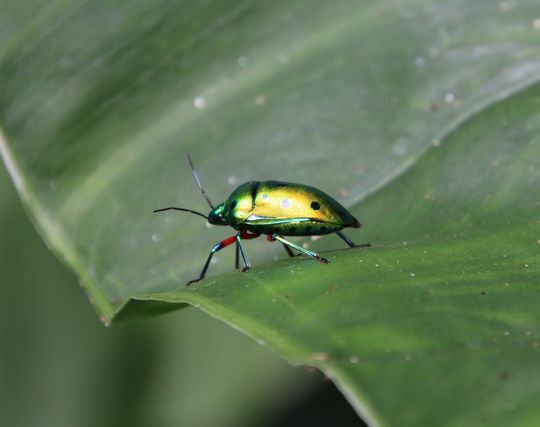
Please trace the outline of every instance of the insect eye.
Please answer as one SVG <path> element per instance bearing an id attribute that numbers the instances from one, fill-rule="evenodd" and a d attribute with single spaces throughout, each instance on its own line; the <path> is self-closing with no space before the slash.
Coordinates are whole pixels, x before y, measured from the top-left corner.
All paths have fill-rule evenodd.
<path id="1" fill-rule="evenodd" d="M 231 208 L 234 209 L 237 205 L 237 201 L 235 200 L 234 200 L 231 205 Z"/>

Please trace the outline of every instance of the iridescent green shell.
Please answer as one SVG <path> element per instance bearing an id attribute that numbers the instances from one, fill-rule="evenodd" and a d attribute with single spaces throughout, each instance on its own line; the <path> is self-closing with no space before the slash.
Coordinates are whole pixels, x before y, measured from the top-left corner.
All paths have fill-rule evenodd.
<path id="1" fill-rule="evenodd" d="M 250 231 L 254 233 L 270 234 L 275 233 L 286 236 L 319 235 L 331 233 L 346 227 L 360 228 L 358 221 L 338 202 L 330 196 L 320 190 L 310 186 L 299 184 L 275 181 L 250 181 L 239 186 L 219 209 L 224 222 L 236 229 Z"/>

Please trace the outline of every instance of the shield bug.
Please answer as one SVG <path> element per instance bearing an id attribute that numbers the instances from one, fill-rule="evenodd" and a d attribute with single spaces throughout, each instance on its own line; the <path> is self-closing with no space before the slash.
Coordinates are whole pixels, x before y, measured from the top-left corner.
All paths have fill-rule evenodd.
<path id="1" fill-rule="evenodd" d="M 308 236 L 335 233 L 351 247 L 369 247 L 370 244 L 357 245 L 340 231 L 345 227 L 360 228 L 361 224 L 357 220 L 347 209 L 329 195 L 318 189 L 307 185 L 276 181 L 249 181 L 237 187 L 224 203 L 214 206 L 211 202 L 203 187 L 189 155 L 188 160 L 195 181 L 203 196 L 212 209 L 208 215 L 189 209 L 174 207 L 168 207 L 154 210 L 154 212 L 173 210 L 189 212 L 205 218 L 210 224 L 231 226 L 238 232 L 213 246 L 198 278 L 188 281 L 187 286 L 204 278 L 213 255 L 218 251 L 234 243 L 236 244 L 236 258 L 235 267 L 239 269 L 239 254 L 243 262 L 242 272 L 249 271 L 250 265 L 242 241 L 266 235 L 268 241 L 280 241 L 290 257 L 294 256 L 293 249 L 323 263 L 328 263 L 327 259 L 314 252 L 286 240 L 282 236 Z"/>

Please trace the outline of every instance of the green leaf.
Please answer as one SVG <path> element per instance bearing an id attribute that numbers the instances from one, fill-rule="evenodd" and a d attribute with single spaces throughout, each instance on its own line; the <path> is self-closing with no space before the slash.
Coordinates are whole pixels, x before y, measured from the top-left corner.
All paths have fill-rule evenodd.
<path id="1" fill-rule="evenodd" d="M 373 248 L 327 252 L 332 262 L 328 267 L 306 259 L 283 260 L 257 268 L 251 274 L 229 273 L 191 288 L 147 295 L 148 299 L 195 303 L 215 316 L 236 325 L 258 340 L 262 340 L 294 363 L 316 365 L 333 377 L 364 417 L 390 425 L 478 425 L 487 421 L 491 425 L 536 425 L 540 420 L 536 396 L 540 393 L 540 316 L 537 309 L 540 303 L 540 261 L 540 84 L 469 121 L 443 143 L 424 154 L 410 171 L 354 208 L 354 212 L 362 215 L 367 225 L 366 237 L 375 244 Z"/>
<path id="2" fill-rule="evenodd" d="M 0 291 L 0 358 L 2 370 L 0 377 L 0 426 L 79 427 L 110 426 L 146 427 L 152 425 L 169 425 L 214 427 L 259 425 L 270 416 L 280 416 L 320 382 L 318 377 L 293 368 L 238 332 L 194 309 L 180 311 L 174 315 L 139 321 L 125 322 L 108 331 L 103 328 L 78 288 L 72 275 L 66 272 L 38 238 L 25 216 L 4 170 L 0 168 Z"/>
<path id="3" fill-rule="evenodd" d="M 411 1 L 406 4 L 371 2 L 259 2 L 84 4 L 55 1 L 36 13 L 15 3 L 5 5 L 8 21 L 26 23 L 5 28 L 7 44 L 0 49 L 0 117 L 5 134 L 0 150 L 29 212 L 52 249 L 76 271 L 105 323 L 130 301 L 122 315 L 169 310 L 173 306 L 158 303 L 191 303 L 256 338 L 294 363 L 316 365 L 329 374 L 367 421 L 384 425 L 537 425 L 540 415 L 533 400 L 539 386 L 537 294 L 540 205 L 538 107 L 540 69 L 536 2 L 463 2 L 455 1 Z M 356 242 L 371 241 L 373 249 L 327 252 L 332 262 L 326 266 L 301 258 L 261 265 L 273 253 L 282 256 L 277 247 L 249 241 L 248 250 L 255 268 L 247 275 L 229 271 L 186 290 L 184 283 L 197 275 L 211 246 L 231 231 L 205 228 L 199 217 L 177 214 L 152 215 L 152 209 L 172 205 L 207 210 L 191 178 L 184 156 L 191 152 L 208 193 L 215 202 L 224 200 L 236 184 L 252 179 L 278 179 L 311 184 L 337 196 L 364 223 L 364 234 L 350 234 Z M 211 274 L 231 270 L 233 254 L 219 253 L 218 265 L 211 265 Z M 318 250 L 338 247 L 337 238 L 307 243 Z"/>

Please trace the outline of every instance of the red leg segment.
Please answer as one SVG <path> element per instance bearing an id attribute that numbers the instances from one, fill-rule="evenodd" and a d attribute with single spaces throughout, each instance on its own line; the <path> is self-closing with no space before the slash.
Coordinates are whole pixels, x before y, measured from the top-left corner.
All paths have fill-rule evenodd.
<path id="1" fill-rule="evenodd" d="M 204 278 L 212 257 L 214 253 L 230 245 L 236 241 L 236 236 L 231 236 L 218 243 L 212 248 L 205 264 L 198 278 L 192 280 L 187 283 L 187 287 L 191 284 L 199 281 Z"/>

